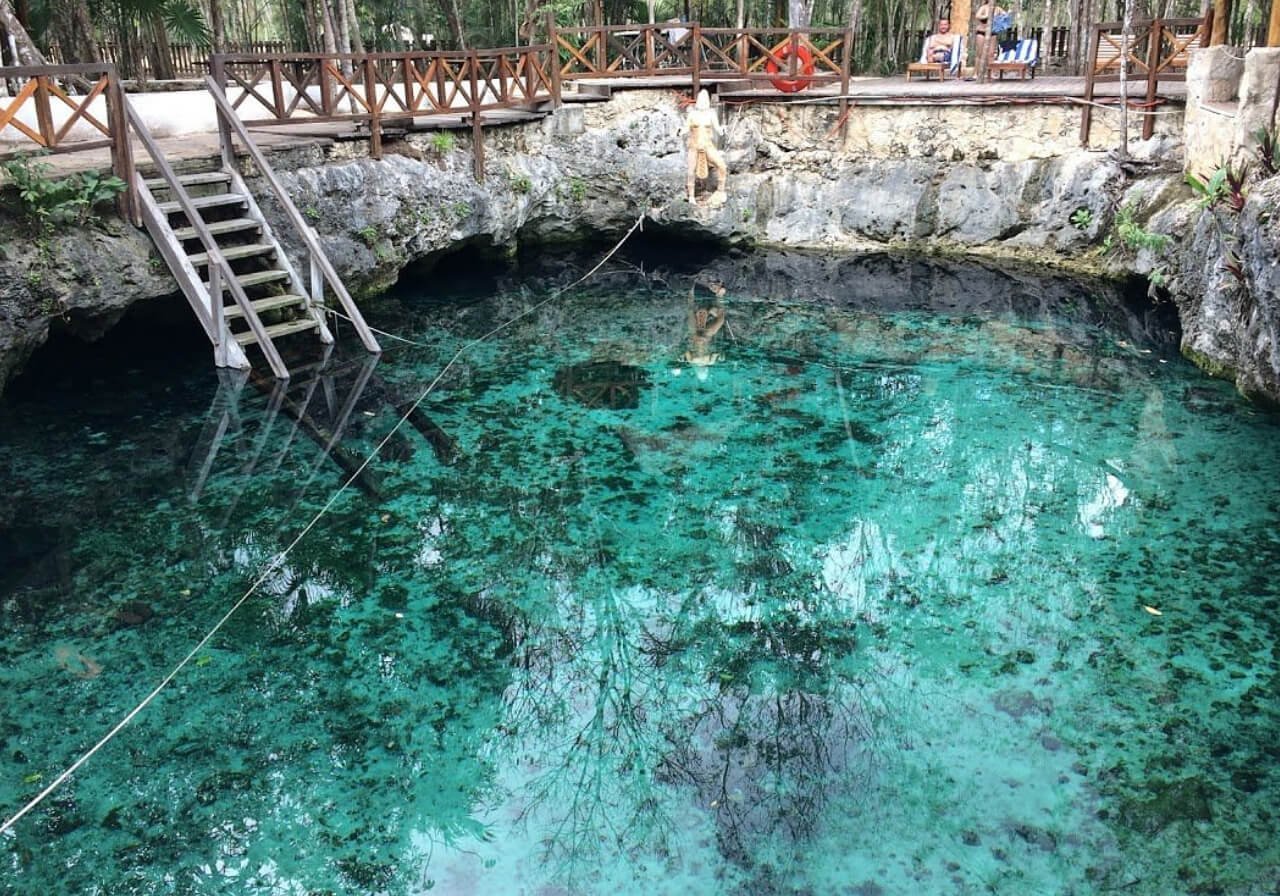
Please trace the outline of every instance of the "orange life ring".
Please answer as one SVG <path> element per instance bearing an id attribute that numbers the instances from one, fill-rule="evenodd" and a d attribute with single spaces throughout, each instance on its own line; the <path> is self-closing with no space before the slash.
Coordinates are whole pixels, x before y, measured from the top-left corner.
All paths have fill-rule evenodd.
<path id="1" fill-rule="evenodd" d="M 789 43 L 781 49 L 770 55 L 766 63 L 766 70 L 770 76 L 777 75 L 781 70 L 779 63 L 790 59 L 793 52 L 792 47 L 795 47 L 794 53 L 797 60 L 798 77 L 792 79 L 771 77 L 770 81 L 777 90 L 786 93 L 795 93 L 808 87 L 815 71 L 812 55 L 807 47 Z"/>

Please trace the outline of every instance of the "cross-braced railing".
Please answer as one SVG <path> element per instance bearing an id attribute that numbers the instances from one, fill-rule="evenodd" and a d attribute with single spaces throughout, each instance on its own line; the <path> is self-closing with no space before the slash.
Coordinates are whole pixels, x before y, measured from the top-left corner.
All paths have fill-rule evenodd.
<path id="1" fill-rule="evenodd" d="M 25 136 L 38 151 L 62 154 L 110 147 L 113 173 L 127 184 L 132 184 L 134 164 L 126 127 L 123 93 L 114 65 L 105 63 L 3 68 L 4 77 L 22 84 L 12 97 L 0 97 L 0 130 L 10 126 Z M 136 210 L 130 192 L 126 191 L 119 199 L 120 213 L 126 217 L 136 220 Z M 61 85 L 67 81 L 79 82 L 84 92 L 72 94 Z"/>
<path id="2" fill-rule="evenodd" d="M 384 122 L 434 115 L 468 116 L 474 129 L 477 175 L 483 172 L 482 112 L 509 109 L 532 109 L 544 102 L 558 102 L 559 90 L 549 45 L 476 51 L 352 54 L 322 54 L 216 55 L 211 59 L 212 79 L 224 88 L 240 120 L 248 126 L 325 122 L 359 122 L 368 124 L 373 157 L 380 157 Z"/>
<path id="3" fill-rule="evenodd" d="M 842 94 L 847 92 L 853 34 L 842 29 L 759 29 L 705 28 L 696 22 L 669 22 L 657 24 L 552 29 L 558 57 L 560 79 L 571 80 L 688 76 L 695 91 L 707 77 L 745 79 L 789 93 L 816 84 L 840 84 Z"/>
<path id="4" fill-rule="evenodd" d="M 1123 76 L 1126 81 L 1142 85 L 1144 98 L 1141 102 L 1146 110 L 1156 103 L 1159 81 L 1184 81 L 1191 51 L 1208 45 L 1212 27 L 1212 10 L 1203 18 L 1156 19 L 1132 22 L 1127 30 L 1120 21 L 1094 25 L 1089 64 L 1086 70 L 1085 103 L 1082 113 L 1081 142 L 1087 146 L 1091 124 L 1095 84 L 1118 81 Z M 1142 139 L 1149 139 L 1154 132 L 1154 118 L 1148 114 L 1143 121 Z"/>

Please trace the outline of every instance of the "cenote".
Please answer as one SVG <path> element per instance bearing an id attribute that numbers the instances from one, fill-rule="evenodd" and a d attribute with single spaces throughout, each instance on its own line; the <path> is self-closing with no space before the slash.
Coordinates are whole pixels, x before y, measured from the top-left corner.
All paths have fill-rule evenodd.
<path id="1" fill-rule="evenodd" d="M 380 359 L 341 343 L 319 373 L 300 371 L 288 388 L 214 372 L 200 342 L 141 352 L 124 327 L 103 344 L 38 359 L 0 403 L 0 600 L 4 709 L 0 731 L 0 803 L 8 818 L 138 704 L 288 548 L 286 559 L 144 711 L 3 838 L 2 892 L 137 894 L 1074 894 L 1275 893 L 1280 876 L 1280 584 L 1280 449 L 1276 419 L 1184 362 L 1162 309 L 1124 303 L 1107 288 L 961 262 L 745 254 L 673 261 L 635 255 L 562 292 L 599 258 L 581 256 L 463 281 L 448 271 L 417 275 L 369 307 L 370 323 L 409 341 L 386 338 Z"/>

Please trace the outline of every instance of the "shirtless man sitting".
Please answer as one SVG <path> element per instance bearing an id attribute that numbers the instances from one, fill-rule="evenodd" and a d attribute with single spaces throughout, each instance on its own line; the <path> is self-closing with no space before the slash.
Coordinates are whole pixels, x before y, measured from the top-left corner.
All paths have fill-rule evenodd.
<path id="1" fill-rule="evenodd" d="M 936 63 L 950 64 L 952 51 L 954 46 L 954 36 L 950 32 L 949 21 L 944 19 L 938 22 L 938 30 L 927 39 L 926 46 L 926 54 L 928 61 Z"/>

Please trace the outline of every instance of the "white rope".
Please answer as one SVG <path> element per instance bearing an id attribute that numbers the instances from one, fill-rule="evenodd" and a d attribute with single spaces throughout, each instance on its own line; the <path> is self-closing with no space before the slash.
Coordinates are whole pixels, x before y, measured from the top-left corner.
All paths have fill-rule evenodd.
<path id="1" fill-rule="evenodd" d="M 615 246 L 589 271 L 575 282 L 557 290 L 544 299 L 461 347 L 455 353 L 392 428 L 288 545 L 268 565 L 249 588 L 166 676 L 128 713 L 88 750 L 62 772 L 46 787 L 0 826 L 0 836 L 4 834 L 56 790 L 108 743 L 154 700 L 209 642 L 234 614 L 283 563 L 289 554 L 313 528 L 429 395 L 463 354 L 525 317 L 535 312 L 594 275 L 642 225 L 652 210 L 643 213 Z M 411 344 L 426 347 L 412 340 L 381 333 Z"/>

